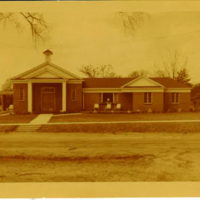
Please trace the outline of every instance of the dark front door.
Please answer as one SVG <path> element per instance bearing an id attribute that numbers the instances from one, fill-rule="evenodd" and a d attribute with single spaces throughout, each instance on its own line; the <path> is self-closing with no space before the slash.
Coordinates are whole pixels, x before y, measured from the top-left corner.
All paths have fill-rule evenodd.
<path id="1" fill-rule="evenodd" d="M 55 88 L 50 88 L 44 87 L 46 88 L 42 88 L 42 97 L 41 101 L 43 102 L 41 102 L 42 112 L 54 112 L 55 110 Z"/>

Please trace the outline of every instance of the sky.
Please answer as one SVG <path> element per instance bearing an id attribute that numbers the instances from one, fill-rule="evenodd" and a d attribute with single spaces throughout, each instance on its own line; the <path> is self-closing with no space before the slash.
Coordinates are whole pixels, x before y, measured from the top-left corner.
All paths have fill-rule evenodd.
<path id="1" fill-rule="evenodd" d="M 65 12 L 44 12 L 42 13 L 50 29 L 49 34 L 49 40 L 44 44 L 34 45 L 28 25 L 24 26 L 23 29 L 16 29 L 12 23 L 0 24 L 0 85 L 2 85 L 6 79 L 15 76 L 44 62 L 44 56 L 42 52 L 48 49 L 53 50 L 52 62 L 81 77 L 83 76 L 78 69 L 83 66 L 90 65 L 96 66 L 107 65 L 112 65 L 116 73 L 124 77 L 128 76 L 132 71 L 139 70 L 147 70 L 151 72 L 155 71 L 155 66 L 162 66 L 162 59 L 166 57 L 169 53 L 173 55 L 175 51 L 179 52 L 183 61 L 188 56 L 188 68 L 189 74 L 193 83 L 200 83 L 200 78 L 199 74 L 200 64 L 199 60 L 200 56 L 200 12 L 158 12 L 148 13 L 148 16 L 133 35 L 124 29 L 122 22 L 118 14 L 119 10 L 103 10 L 99 8 L 87 10 L 65 8 Z M 21 20 L 23 24 L 23 19 L 19 19 Z"/>

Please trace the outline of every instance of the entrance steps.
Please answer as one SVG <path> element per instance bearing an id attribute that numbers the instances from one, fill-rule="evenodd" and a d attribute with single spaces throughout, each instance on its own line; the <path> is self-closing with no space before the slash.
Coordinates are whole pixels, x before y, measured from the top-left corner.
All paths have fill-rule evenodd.
<path id="1" fill-rule="evenodd" d="M 37 132 L 41 126 L 42 125 L 20 125 L 16 128 L 15 132 Z"/>

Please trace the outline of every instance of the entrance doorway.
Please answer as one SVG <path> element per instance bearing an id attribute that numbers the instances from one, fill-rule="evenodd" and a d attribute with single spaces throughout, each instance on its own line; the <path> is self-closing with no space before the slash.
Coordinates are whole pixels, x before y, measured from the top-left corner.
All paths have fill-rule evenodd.
<path id="1" fill-rule="evenodd" d="M 51 113 L 55 111 L 55 87 L 42 87 L 41 90 L 41 108 L 42 112 L 47 113 Z"/>

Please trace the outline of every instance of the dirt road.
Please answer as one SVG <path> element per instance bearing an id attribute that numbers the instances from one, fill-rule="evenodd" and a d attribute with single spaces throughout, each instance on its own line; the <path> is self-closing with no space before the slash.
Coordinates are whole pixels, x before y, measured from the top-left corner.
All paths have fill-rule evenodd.
<path id="1" fill-rule="evenodd" d="M 53 181 L 59 181 L 64 182 L 73 181 L 200 181 L 200 134 L 196 133 L 190 134 L 133 133 L 115 134 L 109 134 L 59 133 L 0 133 L 0 182 Z"/>

